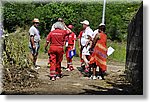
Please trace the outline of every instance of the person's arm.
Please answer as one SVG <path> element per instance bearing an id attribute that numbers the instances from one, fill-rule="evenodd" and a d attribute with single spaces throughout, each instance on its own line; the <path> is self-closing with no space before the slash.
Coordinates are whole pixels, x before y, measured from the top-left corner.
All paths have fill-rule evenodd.
<path id="1" fill-rule="evenodd" d="M 75 39 L 74 42 L 73 51 L 75 49 L 76 41 Z"/>
<path id="2" fill-rule="evenodd" d="M 94 38 L 93 40 L 93 44 L 95 47 L 95 45 L 98 39 L 99 40 L 100 39 L 100 35 L 101 34 L 97 33 Z"/>
<path id="3" fill-rule="evenodd" d="M 88 44 L 91 43 L 92 39 L 93 38 L 89 35 L 86 35 L 88 36 L 88 41 L 86 42 L 86 46 L 90 45 Z"/>
<path id="4" fill-rule="evenodd" d="M 32 27 L 29 29 L 30 41 L 33 49 L 37 48 L 36 47 L 34 42 L 34 38 L 35 34 L 36 33 L 34 28 Z"/>
<path id="5" fill-rule="evenodd" d="M 76 35 L 75 33 L 73 37 L 74 43 L 73 49 L 75 49 L 76 45 Z"/>
<path id="6" fill-rule="evenodd" d="M 81 31 L 78 36 L 78 44 L 80 50 L 81 48 L 81 41 L 82 31 Z"/>
<path id="7" fill-rule="evenodd" d="M 90 43 L 90 48 L 92 48 L 92 41 L 88 42 Z"/>
<path id="8" fill-rule="evenodd" d="M 66 26 L 65 22 L 62 22 L 63 26 L 64 24 L 65 30 L 69 31 L 68 34 L 71 34 L 72 33 L 71 29 L 70 29 Z"/>
<path id="9" fill-rule="evenodd" d="M 45 52 L 47 52 L 47 46 L 48 46 L 50 42 L 51 36 L 49 33 L 46 39 L 45 48 Z"/>
<path id="10" fill-rule="evenodd" d="M 32 35 L 31 34 L 30 39 L 32 44 L 31 44 L 33 49 L 37 48 L 36 47 L 34 41 L 34 36 Z"/>

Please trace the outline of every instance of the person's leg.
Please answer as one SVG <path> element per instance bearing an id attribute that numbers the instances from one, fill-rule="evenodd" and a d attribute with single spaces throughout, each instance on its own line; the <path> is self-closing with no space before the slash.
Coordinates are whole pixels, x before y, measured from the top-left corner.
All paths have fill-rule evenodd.
<path id="1" fill-rule="evenodd" d="M 67 59 L 69 60 L 69 68 L 71 71 L 74 70 L 72 60 L 72 58 Z"/>
<path id="2" fill-rule="evenodd" d="M 69 67 L 69 62 L 68 58 L 66 58 L 67 60 L 67 70 Z"/>
<path id="3" fill-rule="evenodd" d="M 91 78 L 91 79 L 96 80 L 97 79 L 96 76 L 96 67 L 97 67 L 95 63 L 93 64 L 92 65 L 93 72 Z"/>
<path id="4" fill-rule="evenodd" d="M 89 66 L 88 62 L 89 64 L 89 62 L 86 57 L 86 55 L 82 55 L 82 59 L 84 60 L 86 66 Z"/>
<path id="5" fill-rule="evenodd" d="M 82 53 L 83 47 L 81 46 L 80 52 L 80 56 L 81 68 L 85 69 L 84 68 L 85 66 L 84 60 L 82 58 Z"/>
<path id="6" fill-rule="evenodd" d="M 32 47 L 31 43 L 29 43 L 29 47 L 31 54 L 30 53 L 31 59 L 31 60 L 34 66 L 35 66 L 35 62 L 34 53 L 35 52 L 33 48 Z"/>
<path id="7" fill-rule="evenodd" d="M 56 55 L 53 53 L 51 53 L 50 56 L 50 66 L 51 64 L 50 69 L 50 77 L 53 79 L 51 80 L 55 80 L 56 74 Z"/>
<path id="8" fill-rule="evenodd" d="M 63 48 L 58 48 L 58 49 L 56 57 L 56 63 L 57 61 L 56 65 L 56 69 L 57 67 L 56 73 L 58 76 L 59 77 L 63 76 L 62 75 L 61 70 L 61 63 L 63 59 Z"/>
<path id="9" fill-rule="evenodd" d="M 93 76 L 96 76 L 96 68 L 94 66 L 93 71 Z"/>
<path id="10" fill-rule="evenodd" d="M 38 55 L 32 54 L 33 58 L 33 65 L 36 66 L 37 56 Z"/>
<path id="11" fill-rule="evenodd" d="M 35 43 L 36 48 L 34 50 L 32 47 L 31 42 L 29 45 L 30 51 L 31 49 L 32 59 L 33 64 L 36 68 L 36 64 L 38 53 L 38 49 L 39 51 L 40 45 L 37 43 Z"/>
<path id="12" fill-rule="evenodd" d="M 69 68 L 69 64 L 67 63 L 69 63 L 68 59 L 69 55 L 68 48 L 67 46 L 65 51 L 66 53 L 67 66 L 67 68 Z"/>
<path id="13" fill-rule="evenodd" d="M 89 73 L 89 62 L 86 55 L 83 54 L 82 57 L 84 61 L 85 65 L 85 67 L 84 72 Z"/>
<path id="14" fill-rule="evenodd" d="M 47 67 L 49 68 L 50 66 L 50 53 L 48 53 L 49 59 L 48 58 L 48 63 Z"/>
<path id="15" fill-rule="evenodd" d="M 71 66 L 70 59 L 69 57 L 65 58 L 67 59 L 67 67 L 66 71 L 71 71 L 70 66 Z"/>
<path id="16" fill-rule="evenodd" d="M 36 63 L 37 59 L 40 46 L 39 43 L 35 43 L 36 48 L 34 49 L 34 53 L 33 62 L 35 66 L 37 66 Z"/>
<path id="17" fill-rule="evenodd" d="M 104 73 L 100 67 L 99 68 L 99 77 L 100 75 L 102 79 L 105 80 L 104 75 Z"/>

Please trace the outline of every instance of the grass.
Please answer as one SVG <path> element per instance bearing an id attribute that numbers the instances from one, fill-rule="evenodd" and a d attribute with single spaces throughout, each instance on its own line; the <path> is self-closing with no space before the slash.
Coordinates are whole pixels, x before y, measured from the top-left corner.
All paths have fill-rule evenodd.
<path id="1" fill-rule="evenodd" d="M 109 40 L 107 42 L 107 47 L 111 46 L 112 47 L 115 49 L 114 53 L 107 58 L 109 59 L 120 62 L 125 62 L 126 58 L 126 42 L 120 42 L 122 43 L 117 42 L 113 42 Z"/>
<path id="2" fill-rule="evenodd" d="M 112 47 L 115 49 L 115 52 L 107 58 L 114 61 L 122 62 L 125 62 L 126 58 L 126 42 L 123 42 L 119 43 L 121 42 L 117 42 L 113 41 L 115 42 L 108 40 L 107 41 L 107 47 L 111 46 Z M 77 54 L 76 57 L 79 57 L 80 52 L 79 49 L 78 40 L 76 43 L 76 50 Z"/>
<path id="3" fill-rule="evenodd" d="M 111 46 L 112 47 L 115 49 L 115 52 L 107 58 L 109 59 L 109 60 L 121 62 L 125 62 L 126 58 L 126 42 L 118 42 L 107 40 L 107 47 Z M 29 38 L 28 31 L 24 31 L 20 30 L 19 32 L 18 30 L 18 34 L 20 34 L 24 35 L 20 41 L 24 41 L 23 42 L 25 45 L 25 51 L 29 54 L 30 51 L 28 46 L 29 44 Z M 45 51 L 44 46 L 46 41 L 45 38 L 43 39 L 41 39 L 39 53 L 39 58 L 48 58 L 47 54 L 44 53 L 44 49 Z M 79 49 L 78 41 L 76 41 L 76 53 L 77 53 L 76 57 L 79 57 L 80 52 Z"/>

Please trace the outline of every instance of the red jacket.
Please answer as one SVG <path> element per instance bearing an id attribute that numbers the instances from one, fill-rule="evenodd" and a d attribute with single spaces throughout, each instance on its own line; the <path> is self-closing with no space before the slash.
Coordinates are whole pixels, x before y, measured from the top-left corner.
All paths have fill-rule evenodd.
<path id="1" fill-rule="evenodd" d="M 66 30 L 57 29 L 52 31 L 48 34 L 46 41 L 47 39 L 47 42 L 50 42 L 50 45 L 53 46 L 64 46 L 65 36 L 66 36 L 70 33 L 68 32 L 70 31 Z"/>

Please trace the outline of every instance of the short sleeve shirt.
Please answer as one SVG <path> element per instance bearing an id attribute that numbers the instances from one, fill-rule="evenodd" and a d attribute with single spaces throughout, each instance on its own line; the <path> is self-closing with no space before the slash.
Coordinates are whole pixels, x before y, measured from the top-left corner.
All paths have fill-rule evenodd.
<path id="1" fill-rule="evenodd" d="M 74 44 L 75 39 L 76 41 L 76 37 L 75 33 L 72 32 L 72 33 L 67 36 L 66 39 L 68 42 L 68 44 Z"/>
<path id="2" fill-rule="evenodd" d="M 90 27 L 88 27 L 83 31 L 81 39 L 81 45 L 84 46 L 85 46 L 87 41 L 88 41 L 88 35 L 92 37 L 93 31 Z"/>
<path id="3" fill-rule="evenodd" d="M 34 26 L 32 26 L 29 30 L 29 34 L 30 36 L 34 36 L 34 40 L 35 42 L 39 42 L 40 40 L 40 34 L 38 29 Z"/>

